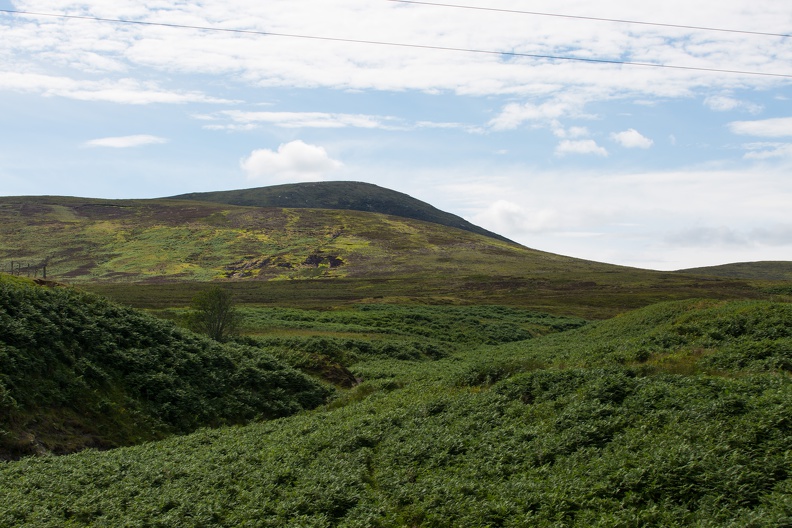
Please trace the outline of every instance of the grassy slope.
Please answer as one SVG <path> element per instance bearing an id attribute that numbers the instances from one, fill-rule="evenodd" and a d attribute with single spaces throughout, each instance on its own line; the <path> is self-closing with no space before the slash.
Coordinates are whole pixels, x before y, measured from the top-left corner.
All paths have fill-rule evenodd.
<path id="1" fill-rule="evenodd" d="M 769 295 L 745 281 L 661 273 L 596 263 L 546 253 L 437 224 L 357 211 L 262 208 L 184 201 L 117 201 L 48 197 L 0 198 L 0 268 L 7 269 L 12 261 L 36 264 L 49 257 L 48 276 L 53 279 L 79 284 L 125 303 L 143 307 L 162 307 L 187 304 L 202 281 L 228 279 L 241 302 L 304 307 L 344 306 L 359 302 L 391 302 L 514 305 L 596 319 L 659 301 L 695 297 L 743 298 Z"/>
<path id="2" fill-rule="evenodd" d="M 160 438 L 170 434 L 191 432 L 198 428 L 288 415 L 323 403 L 330 391 L 259 350 L 237 345 L 222 345 L 178 328 L 169 323 L 114 304 L 93 295 L 62 288 L 42 288 L 22 279 L 11 279 L 0 275 L 0 458 L 45 452 L 71 452 L 88 447 L 106 448 Z"/>
<path id="3" fill-rule="evenodd" d="M 329 526 L 787 526 L 792 516 L 792 379 L 792 305 L 779 303 L 691 301 L 654 306 L 561 334 L 503 345 L 462 347 L 436 359 L 401 360 L 367 357 L 351 365 L 366 381 L 326 408 L 269 423 L 209 431 L 143 446 L 50 459 L 31 459 L 0 466 L 0 525 L 32 525 Z M 300 320 L 297 311 L 279 316 L 281 325 Z M 421 336 L 427 324 L 419 324 L 414 330 Z"/>
<path id="4" fill-rule="evenodd" d="M 792 281 L 792 262 L 784 261 L 763 261 L 761 262 L 755 262 L 735 263 L 718 266 L 696 268 L 681 270 L 680 273 L 713 276 L 729 278 L 774 281 Z"/>
<path id="5" fill-rule="evenodd" d="M 447 276 L 467 267 L 469 275 L 499 271 L 498 275 L 563 268 L 613 272 L 613 267 L 543 253 L 512 244 L 434 224 L 378 214 L 347 211 L 241 207 L 229 205 L 178 201 L 110 201 L 44 197 L 0 199 L 0 224 L 2 231 L 0 259 L 7 267 L 11 261 L 37 263 L 50 256 L 49 276 L 75 282 L 96 281 L 189 281 L 227 278 L 294 279 L 324 277 L 383 278 L 417 275 Z"/>
<path id="6" fill-rule="evenodd" d="M 325 209 L 336 209 L 372 212 L 435 223 L 483 235 L 503 241 L 509 241 L 505 237 L 488 231 L 457 216 L 437 209 L 430 205 L 405 194 L 371 184 L 359 182 L 318 182 L 314 183 L 290 184 L 242 190 L 200 193 L 194 193 L 171 197 L 177 199 L 259 207 Z"/>

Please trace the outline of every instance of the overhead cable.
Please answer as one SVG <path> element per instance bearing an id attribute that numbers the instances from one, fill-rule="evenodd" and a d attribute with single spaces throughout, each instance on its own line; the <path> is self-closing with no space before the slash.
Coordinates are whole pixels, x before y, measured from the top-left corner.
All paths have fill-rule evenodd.
<path id="1" fill-rule="evenodd" d="M 673 24 L 597 17 L 573 15 L 553 13 L 506 9 L 464 5 L 431 2 L 412 0 L 384 0 L 391 2 L 407 4 L 474 10 L 551 17 L 592 21 L 619 23 L 651 26 L 671 28 L 693 30 L 732 33 L 775 37 L 792 38 L 792 34 L 788 34 L 757 31 L 700 26 Z"/>
<path id="2" fill-rule="evenodd" d="M 0 9 L 0 13 L 4 13 L 55 18 L 85 20 L 109 23 L 194 30 L 263 36 L 281 37 L 360 44 L 431 50 L 473 53 L 500 56 L 589 63 L 643 67 L 705 72 L 792 79 L 792 74 L 787 74 L 676 65 L 607 59 L 587 58 L 506 51 L 500 51 L 442 46 L 355 39 L 251 30 L 224 28 L 167 23 L 106 18 L 82 15 L 72 15 Z"/>

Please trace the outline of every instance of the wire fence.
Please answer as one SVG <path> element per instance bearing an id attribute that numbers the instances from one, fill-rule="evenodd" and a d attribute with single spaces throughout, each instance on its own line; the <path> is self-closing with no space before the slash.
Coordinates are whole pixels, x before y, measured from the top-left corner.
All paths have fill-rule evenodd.
<path id="1" fill-rule="evenodd" d="M 46 262 L 35 263 L 19 261 L 12 261 L 7 266 L 3 266 L 1 270 L 15 276 L 24 276 L 37 278 L 41 275 L 42 279 L 47 279 L 47 269 L 48 263 Z"/>

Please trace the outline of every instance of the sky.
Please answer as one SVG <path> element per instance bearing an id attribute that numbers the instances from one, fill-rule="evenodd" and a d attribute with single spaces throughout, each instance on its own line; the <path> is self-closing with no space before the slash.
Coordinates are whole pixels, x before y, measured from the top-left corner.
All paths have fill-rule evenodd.
<path id="1" fill-rule="evenodd" d="M 531 248 L 595 261 L 661 270 L 765 260 L 792 260 L 792 36 L 792 9 L 777 0 L 725 0 L 717 2 L 608 0 L 461 0 L 451 3 L 380 0 L 0 0 L 0 10 L 68 16 L 60 17 L 0 12 L 0 196 L 55 195 L 106 198 L 149 198 L 311 181 L 360 180 L 406 193 Z M 101 21 L 92 18 L 141 22 L 137 24 Z"/>

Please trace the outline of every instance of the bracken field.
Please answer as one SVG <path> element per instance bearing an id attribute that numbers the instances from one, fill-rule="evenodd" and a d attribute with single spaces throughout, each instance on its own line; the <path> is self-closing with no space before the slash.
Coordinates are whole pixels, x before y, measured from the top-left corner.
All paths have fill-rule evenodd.
<path id="1" fill-rule="evenodd" d="M 792 523 L 792 382 L 792 306 L 766 302 L 683 301 L 655 305 L 597 323 L 504 307 L 417 307 L 370 305 L 335 311 L 257 308 L 243 309 L 244 333 L 232 347 L 246 350 L 245 360 L 312 372 L 327 388 L 320 407 L 290 416 L 234 426 L 216 426 L 185 435 L 177 429 L 169 439 L 105 451 L 89 450 L 66 456 L 37 456 L 4 463 L 0 468 L 0 523 L 4 526 L 786 526 Z M 188 340 L 205 342 L 170 323 L 126 310 L 123 316 Z M 106 303 L 89 295 L 45 290 L 42 298 L 67 297 L 76 305 Z M 17 413 L 26 411 L 18 394 L 30 388 L 5 380 L 4 402 L 16 401 Z M 30 295 L 39 288 L 7 282 L 2 287 Z M 4 357 L 24 355 L 5 341 Z M 159 315 L 178 320 L 179 309 Z M 99 356 L 93 368 L 108 371 Z M 141 408 L 154 403 L 142 397 Z"/>

